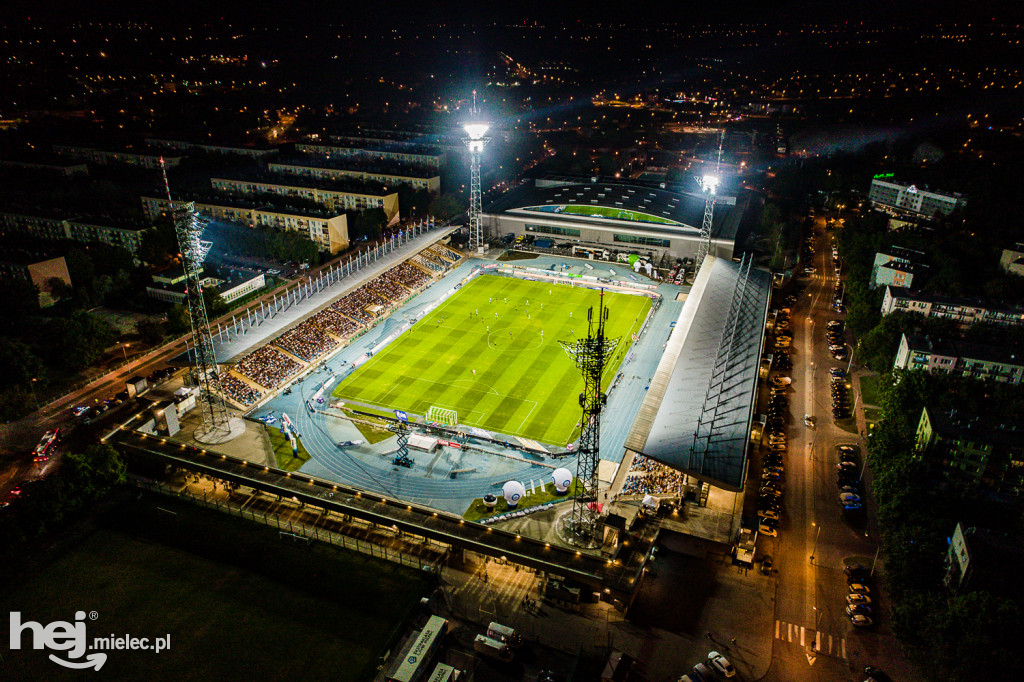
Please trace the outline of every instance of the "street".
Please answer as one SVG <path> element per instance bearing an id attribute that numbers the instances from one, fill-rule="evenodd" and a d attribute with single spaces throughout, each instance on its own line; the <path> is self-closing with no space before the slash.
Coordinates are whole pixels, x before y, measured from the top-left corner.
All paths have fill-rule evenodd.
<path id="1" fill-rule="evenodd" d="M 791 313 L 792 357 L 789 416 L 786 429 L 788 441 L 783 516 L 779 538 L 763 538 L 759 543 L 762 552 L 773 555 L 777 567 L 773 659 L 767 680 L 860 680 L 865 665 L 876 665 L 888 671 L 894 679 L 917 679 L 915 674 L 899 653 L 897 641 L 888 628 L 885 595 L 879 593 L 880 580 L 870 580 L 873 628 L 855 628 L 846 614 L 848 588 L 843 566 L 851 562 L 870 566 L 876 575 L 882 570 L 882 558 L 877 556 L 878 539 L 869 473 L 864 465 L 862 415 L 854 408 L 853 417 L 837 424 L 831 415 L 830 368 L 838 367 L 846 372 L 852 360 L 835 361 L 824 342 L 827 321 L 844 317 L 830 310 L 831 292 L 837 278 L 831 259 L 831 234 L 824 231 L 824 217 L 815 220 L 813 264 L 816 270 L 808 286 L 801 291 Z M 858 470 L 865 479 L 863 512 L 859 516 L 846 514 L 839 503 L 836 479 L 838 445 L 850 445 L 858 449 Z M 816 417 L 813 427 L 804 425 L 804 414 Z"/>

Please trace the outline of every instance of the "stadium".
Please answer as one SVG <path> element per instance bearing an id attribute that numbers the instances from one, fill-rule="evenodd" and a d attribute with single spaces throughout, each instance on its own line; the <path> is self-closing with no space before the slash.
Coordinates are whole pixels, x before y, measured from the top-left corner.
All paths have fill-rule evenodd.
<path id="1" fill-rule="evenodd" d="M 213 329 L 223 397 L 246 421 L 246 436 L 221 446 L 203 445 L 189 435 L 197 413 L 171 418 L 171 399 L 142 411 L 110 437 L 138 456 L 239 486 L 386 526 L 462 551 L 472 551 L 555 572 L 629 604 L 656 534 L 631 545 L 645 514 L 663 503 L 674 512 L 658 524 L 665 529 L 728 544 L 738 530 L 770 285 L 770 274 L 740 262 L 709 256 L 691 287 L 636 275 L 628 265 L 547 254 L 511 262 L 468 256 L 445 243 L 452 228 L 418 230 L 368 256 L 331 265 L 243 318 Z M 599 479 L 605 546 L 581 553 L 556 533 L 555 518 L 572 504 L 583 377 L 559 343 L 586 336 L 588 310 L 601 300 L 609 310 L 608 333 L 616 342 L 600 384 L 608 399 L 602 416 Z"/>

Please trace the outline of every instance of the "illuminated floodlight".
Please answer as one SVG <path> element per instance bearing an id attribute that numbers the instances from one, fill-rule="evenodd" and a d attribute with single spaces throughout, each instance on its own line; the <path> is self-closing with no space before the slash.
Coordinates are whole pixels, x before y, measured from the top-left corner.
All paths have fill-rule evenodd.
<path id="1" fill-rule="evenodd" d="M 480 140 L 485 135 L 489 128 L 489 124 L 482 122 L 472 122 L 463 124 L 463 128 L 471 140 Z"/>
<path id="2" fill-rule="evenodd" d="M 701 179 L 701 187 L 707 192 L 714 194 L 720 182 L 720 178 L 714 175 L 704 175 Z"/>

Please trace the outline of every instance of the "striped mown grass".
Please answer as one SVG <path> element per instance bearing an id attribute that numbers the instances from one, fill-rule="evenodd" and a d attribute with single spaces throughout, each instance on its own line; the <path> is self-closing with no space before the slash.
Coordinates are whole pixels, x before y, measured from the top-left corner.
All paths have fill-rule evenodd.
<path id="1" fill-rule="evenodd" d="M 586 335 L 588 307 L 599 304 L 597 290 L 489 275 L 477 277 L 337 386 L 333 395 L 339 399 L 423 415 L 432 405 L 457 410 L 460 425 L 474 426 L 503 434 L 531 438 L 545 443 L 563 445 L 575 437 L 580 411 L 578 396 L 582 389 L 582 375 L 557 342 Z M 605 292 L 605 301 L 611 312 L 606 329 L 609 336 L 622 338 L 605 372 L 604 386 L 613 378 L 652 302 L 647 297 Z"/>

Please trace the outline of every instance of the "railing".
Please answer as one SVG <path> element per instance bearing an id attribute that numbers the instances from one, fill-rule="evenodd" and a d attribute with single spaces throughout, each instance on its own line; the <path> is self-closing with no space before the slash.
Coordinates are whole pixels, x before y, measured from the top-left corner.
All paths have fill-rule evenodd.
<path id="1" fill-rule="evenodd" d="M 200 495 L 188 489 L 174 489 L 162 483 L 134 476 L 129 476 L 129 482 L 142 489 L 191 502 L 274 528 L 279 530 L 283 538 L 288 537 L 294 540 L 316 541 L 323 542 L 409 567 L 436 573 L 440 570 L 443 560 L 436 562 L 427 562 L 418 557 L 381 545 L 361 540 L 323 528 L 292 522 L 282 522 L 277 514 L 245 510 L 239 505 L 223 499 L 205 494 Z M 444 547 L 426 540 L 427 544 L 435 544 L 438 550 Z"/>

